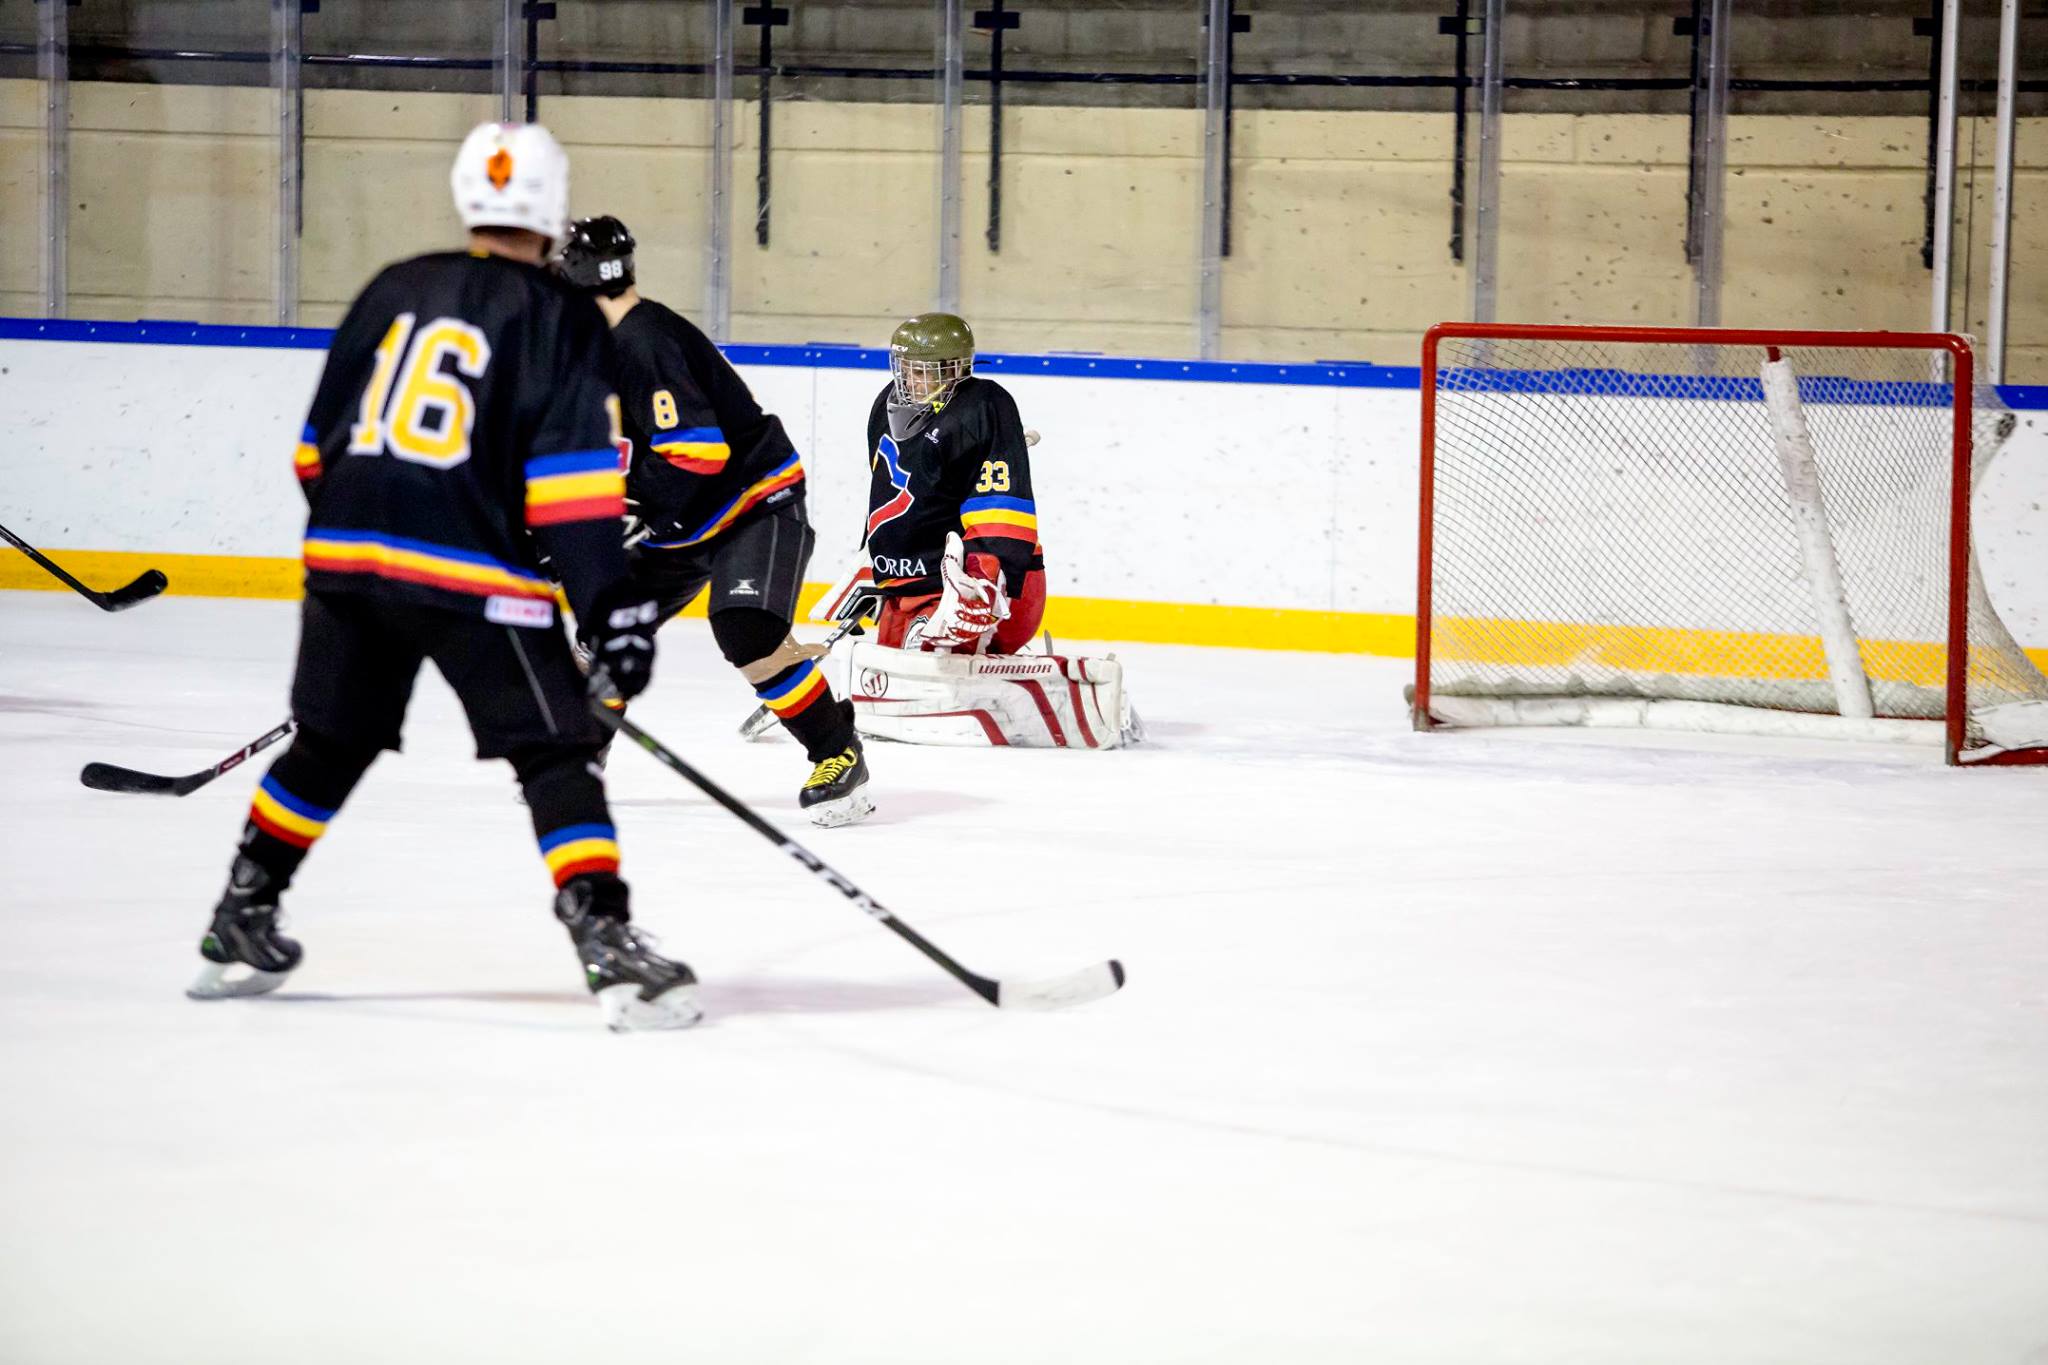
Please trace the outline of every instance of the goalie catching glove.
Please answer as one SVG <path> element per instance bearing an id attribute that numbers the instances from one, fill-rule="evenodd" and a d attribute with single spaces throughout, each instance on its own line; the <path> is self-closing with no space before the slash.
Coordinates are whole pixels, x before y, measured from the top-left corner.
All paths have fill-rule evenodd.
<path id="1" fill-rule="evenodd" d="M 982 652 L 1000 624 L 1010 618 L 1009 600 L 998 575 L 987 579 L 970 572 L 966 565 L 963 541 L 957 532 L 948 534 L 940 567 L 942 596 L 914 647 L 933 650 Z"/>
<path id="2" fill-rule="evenodd" d="M 590 688 L 592 696 L 623 701 L 639 695 L 651 682 L 655 651 L 654 637 L 658 623 L 658 605 L 651 593 L 627 579 L 603 589 L 596 597 L 590 625 L 583 633 L 585 647 L 590 656 Z"/>

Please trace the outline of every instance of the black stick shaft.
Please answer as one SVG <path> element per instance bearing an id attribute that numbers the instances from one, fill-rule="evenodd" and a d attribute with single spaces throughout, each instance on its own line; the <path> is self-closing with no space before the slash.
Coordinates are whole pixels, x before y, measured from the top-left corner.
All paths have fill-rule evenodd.
<path id="1" fill-rule="evenodd" d="M 0 535 L 45 570 L 84 596 L 96 599 L 101 595 L 70 574 L 35 548 L 3 526 L 0 526 Z"/>
<path id="2" fill-rule="evenodd" d="M 42 568 L 104 611 L 118 612 L 148 600 L 163 592 L 169 584 L 167 578 L 156 568 L 147 569 L 134 580 L 109 592 L 99 592 L 89 587 L 25 541 L 4 527 L 0 527 L 0 535 Z"/>
<path id="3" fill-rule="evenodd" d="M 634 723 L 593 701 L 593 710 L 602 722 L 619 730 L 783 852 L 905 940 L 991 1004 L 998 1003 L 997 983 L 970 971 L 821 859 L 790 838 Z"/>

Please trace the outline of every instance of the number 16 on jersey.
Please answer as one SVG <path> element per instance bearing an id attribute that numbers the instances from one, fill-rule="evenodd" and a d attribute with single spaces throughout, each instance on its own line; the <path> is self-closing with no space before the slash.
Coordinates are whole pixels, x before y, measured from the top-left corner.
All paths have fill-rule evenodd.
<path id="1" fill-rule="evenodd" d="M 458 318 L 442 317 L 416 328 L 413 313 L 398 314 L 377 348 L 374 369 L 363 396 L 348 448 L 350 455 L 389 455 L 412 462 L 444 469 L 469 460 L 476 402 L 461 378 L 481 379 L 491 359 L 490 345 L 478 328 Z M 444 361 L 454 358 L 453 372 L 444 369 Z"/>

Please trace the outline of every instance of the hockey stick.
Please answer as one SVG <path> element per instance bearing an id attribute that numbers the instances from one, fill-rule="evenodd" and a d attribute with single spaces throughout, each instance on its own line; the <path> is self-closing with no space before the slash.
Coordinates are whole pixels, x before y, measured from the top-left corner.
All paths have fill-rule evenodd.
<path id="1" fill-rule="evenodd" d="M 775 714 L 766 704 L 758 706 L 743 722 L 738 731 L 741 738 L 751 741 L 766 733 L 774 727 L 778 719 Z M 858 613 L 853 618 L 843 623 L 828 634 L 820 644 L 821 648 L 827 651 L 842 638 L 861 635 L 864 627 Z"/>
<path id="2" fill-rule="evenodd" d="M 130 794 L 152 794 L 182 797 L 200 788 L 291 733 L 294 728 L 294 720 L 287 720 L 208 769 L 182 777 L 169 777 L 98 762 L 86 764 L 80 775 L 81 784 L 96 790 Z"/>
<path id="3" fill-rule="evenodd" d="M 110 592 L 97 592 L 87 586 L 5 527 L 0 525 L 0 535 L 46 571 L 105 611 L 117 612 L 159 595 L 168 587 L 168 579 L 159 569 L 150 568 L 129 583 Z"/>
<path id="4" fill-rule="evenodd" d="M 1002 982 L 971 972 L 811 852 L 789 838 L 633 722 L 613 712 L 594 698 L 591 709 L 601 722 L 620 731 L 800 864 L 931 959 L 989 1003 L 997 1007 L 1048 1010 L 1087 1003 L 1115 993 L 1127 979 L 1121 963 L 1113 959 L 1062 977 L 1023 983 Z"/>

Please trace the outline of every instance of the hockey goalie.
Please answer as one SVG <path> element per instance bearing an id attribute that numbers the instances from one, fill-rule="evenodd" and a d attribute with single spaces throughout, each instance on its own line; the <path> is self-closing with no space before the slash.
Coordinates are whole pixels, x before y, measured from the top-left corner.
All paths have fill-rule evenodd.
<path id="1" fill-rule="evenodd" d="M 861 733 L 915 743 L 1106 749 L 1137 739 L 1117 660 L 1023 652 L 1038 634 L 1047 595 L 1026 434 L 1013 398 L 999 383 L 973 374 L 974 341 L 964 319 L 928 312 L 898 326 L 890 343 L 891 380 L 872 405 L 867 434 L 872 476 L 865 539 L 866 566 L 879 601 L 875 641 L 855 641 L 850 652 L 849 688 Z"/>

